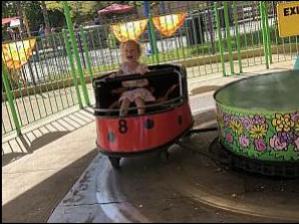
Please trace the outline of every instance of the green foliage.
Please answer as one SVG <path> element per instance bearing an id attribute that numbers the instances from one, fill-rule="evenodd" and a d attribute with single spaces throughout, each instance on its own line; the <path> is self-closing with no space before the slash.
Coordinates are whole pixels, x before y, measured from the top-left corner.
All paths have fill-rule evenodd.
<path id="1" fill-rule="evenodd" d="M 143 7 L 143 1 L 85 1 L 68 1 L 71 11 L 70 11 L 73 22 L 79 24 L 89 21 L 98 16 L 97 11 L 110 5 L 114 3 L 132 5 L 136 7 Z M 29 27 L 31 31 L 38 31 L 39 25 L 44 23 L 44 20 L 41 5 L 42 1 L 2 1 L 2 18 L 9 17 L 18 16 L 17 5 L 20 4 L 21 8 L 26 15 L 28 19 Z M 60 1 L 45 1 L 46 7 L 48 11 L 50 26 L 55 27 L 62 27 L 65 23 L 63 11 L 63 6 Z M 160 3 L 153 0 L 150 5 L 152 8 Z"/>
<path id="2" fill-rule="evenodd" d="M 63 5 L 59 2 L 61 1 L 45 1 L 47 9 L 51 11 L 51 10 L 54 11 L 54 10 L 63 11 Z"/>
<path id="3" fill-rule="evenodd" d="M 58 10 L 53 10 L 55 11 L 49 11 L 48 14 L 51 27 L 64 27 L 66 23 L 65 20 L 65 18 L 64 13 Z M 59 31 L 58 29 L 57 31 Z"/>
<path id="4" fill-rule="evenodd" d="M 1 2 L 2 6 L 2 18 L 10 17 L 18 15 L 17 14 L 16 7 L 16 3 L 12 1 L 3 1 Z"/>
<path id="5" fill-rule="evenodd" d="M 25 12 L 28 19 L 29 26 L 31 31 L 36 31 L 39 29 L 39 25 L 43 23 L 43 17 L 42 12 L 40 7 L 40 3 L 37 1 L 23 1 L 22 4 L 23 9 Z"/>
<path id="6" fill-rule="evenodd" d="M 114 49 L 119 47 L 119 43 L 116 38 L 114 34 L 113 33 L 109 33 L 108 36 L 107 41 L 107 45 L 110 49 Z"/>
<path id="7" fill-rule="evenodd" d="M 25 13 L 29 24 L 30 30 L 34 30 L 33 31 L 38 29 L 39 24 L 43 23 L 43 18 L 40 6 L 40 2 L 36 1 L 18 1 L 20 2 L 14 1 L 3 1 L 2 4 L 2 18 L 6 17 L 10 17 L 19 16 L 18 8 L 18 4 L 20 4 L 20 7 L 23 12 L 24 15 Z"/>
<path id="8" fill-rule="evenodd" d="M 131 5 L 137 7 L 143 7 L 144 3 L 144 1 L 123 1 L 124 3 L 126 2 L 126 4 Z M 160 3 L 160 1 L 151 1 L 150 3 L 150 7 L 152 8 L 159 5 Z"/>
<path id="9" fill-rule="evenodd" d="M 202 55 L 210 53 L 211 49 L 211 45 L 210 44 L 206 44 L 204 45 L 200 45 L 194 46 L 194 47 L 190 49 L 190 54 L 193 55 Z"/>
<path id="10" fill-rule="evenodd" d="M 68 5 L 70 6 L 70 10 L 71 16 L 74 22 L 79 23 L 81 23 L 90 20 L 95 17 L 97 17 L 97 11 L 106 6 L 109 5 L 109 1 L 99 2 L 101 1 L 68 1 Z M 47 6 L 47 10 L 53 11 L 57 10 L 58 11 L 63 12 L 63 6 L 60 1 L 45 1 Z"/>

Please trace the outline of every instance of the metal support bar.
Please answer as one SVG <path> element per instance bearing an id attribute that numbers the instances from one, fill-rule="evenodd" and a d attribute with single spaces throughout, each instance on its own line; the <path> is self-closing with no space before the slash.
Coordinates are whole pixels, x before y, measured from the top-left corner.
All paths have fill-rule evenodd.
<path id="1" fill-rule="evenodd" d="M 154 56 L 155 56 L 156 62 L 157 63 L 159 63 L 159 58 L 156 38 L 154 28 L 151 14 L 150 9 L 150 1 L 144 1 L 144 13 L 145 15 L 148 19 L 148 32 L 150 41 L 151 51 Z"/>
<path id="2" fill-rule="evenodd" d="M 71 22 L 70 10 L 67 1 L 61 1 L 61 4 L 62 2 L 64 8 L 64 12 L 68 29 L 70 36 L 76 61 L 80 79 L 81 86 L 83 91 L 83 95 L 86 103 L 86 105 L 90 106 L 90 103 L 87 89 L 82 68 L 79 54 L 78 47 L 75 36 L 72 21 Z"/>
<path id="3" fill-rule="evenodd" d="M 227 2 L 223 2 L 224 8 L 224 17 L 226 29 L 227 43 L 229 53 L 229 57 L 231 72 L 232 76 L 234 73 L 234 65 L 232 51 L 231 39 L 230 32 L 230 27 L 229 20 L 228 9 Z"/>
<path id="4" fill-rule="evenodd" d="M 237 41 L 237 48 L 238 56 L 239 70 L 239 74 L 243 72 L 242 69 L 241 55 L 240 48 L 240 36 L 239 32 L 238 17 L 236 3 L 234 0 L 233 5 L 234 21 L 235 28 Z"/>
<path id="5" fill-rule="evenodd" d="M 92 79 L 94 78 L 93 73 L 91 67 L 91 60 L 90 60 L 88 48 L 86 35 L 84 29 L 83 31 L 83 27 L 81 24 L 80 29 L 80 34 L 83 41 L 83 48 L 85 55 L 85 57 L 87 61 L 87 68 L 91 78 Z"/>
<path id="6" fill-rule="evenodd" d="M 269 68 L 269 64 L 268 49 L 267 38 L 266 27 L 264 11 L 263 6 L 264 3 L 262 2 L 260 2 L 259 7 L 261 19 L 260 21 L 262 26 L 262 32 L 263 40 L 264 52 L 266 67 L 268 70 Z"/>
<path id="7" fill-rule="evenodd" d="M 71 74 L 73 78 L 74 83 L 76 92 L 78 99 L 80 109 L 84 108 L 83 107 L 83 106 L 79 89 L 78 85 L 77 74 L 76 76 L 76 71 L 73 58 L 72 56 L 71 49 L 70 45 L 69 40 L 67 37 L 67 33 L 65 29 L 62 30 L 65 45 L 68 58 L 70 63 L 71 69 Z"/>
<path id="8" fill-rule="evenodd" d="M 299 71 L 299 54 L 297 54 L 294 65 L 294 68 L 292 69 L 297 70 Z"/>
<path id="9" fill-rule="evenodd" d="M 13 119 L 15 126 L 17 134 L 19 137 L 21 134 L 21 128 L 19 120 L 17 114 L 13 99 L 13 97 L 9 83 L 8 76 L 9 73 L 8 72 L 5 64 L 2 60 L 2 72 L 3 82 L 5 90 L 9 105 Z"/>
<path id="10" fill-rule="evenodd" d="M 272 56 L 271 41 L 271 37 L 270 33 L 269 24 L 268 12 L 266 3 L 264 2 L 263 6 L 265 19 L 266 23 L 265 24 L 267 37 L 267 41 L 268 53 L 270 64 L 272 64 Z"/>
<path id="11" fill-rule="evenodd" d="M 224 59 L 224 49 L 221 36 L 220 23 L 219 15 L 218 13 L 217 6 L 217 2 L 215 2 L 214 5 L 214 11 L 216 19 L 216 23 L 218 35 L 218 45 L 220 53 L 220 57 L 222 66 L 223 77 L 224 76 L 225 78 L 226 74 Z"/>

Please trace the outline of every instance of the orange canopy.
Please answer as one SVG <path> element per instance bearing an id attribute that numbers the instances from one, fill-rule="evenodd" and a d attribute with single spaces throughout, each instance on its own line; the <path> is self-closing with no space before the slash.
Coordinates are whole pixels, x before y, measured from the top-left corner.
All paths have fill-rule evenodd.
<path id="1" fill-rule="evenodd" d="M 134 40 L 138 40 L 141 35 L 144 31 L 147 25 L 147 19 L 143 19 L 143 20 L 134 21 L 130 22 L 111 25 L 111 29 L 114 34 L 116 37 L 120 42 L 124 42 L 130 39 Z"/>
<path id="2" fill-rule="evenodd" d="M 186 17 L 186 13 L 180 13 L 178 14 L 172 14 L 170 15 L 153 17 L 153 21 L 155 28 L 159 30 L 161 34 L 167 37 L 169 37 L 173 35 L 177 30 L 178 29 L 182 26 L 184 22 Z"/>
<path id="3" fill-rule="evenodd" d="M 3 60 L 6 64 L 9 69 L 11 69 L 15 70 L 19 69 L 25 64 L 29 61 L 28 60 L 32 54 L 36 43 L 36 39 L 34 38 L 33 38 L 31 39 L 3 44 L 2 45 L 2 58 Z"/>

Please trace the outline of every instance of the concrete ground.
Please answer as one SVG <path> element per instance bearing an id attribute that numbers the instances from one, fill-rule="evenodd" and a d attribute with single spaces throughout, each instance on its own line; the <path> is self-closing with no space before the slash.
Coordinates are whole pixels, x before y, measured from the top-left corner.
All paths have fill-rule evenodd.
<path id="1" fill-rule="evenodd" d="M 96 151 L 95 142 L 95 126 L 91 107 L 84 110 L 76 111 L 66 115 L 24 134 L 23 138 L 14 138 L 2 143 L 2 148 L 9 149 L 15 153 L 2 153 L 2 222 L 9 222 L 177 222 L 181 221 L 188 222 L 298 222 L 299 218 L 296 210 L 299 198 L 298 185 L 298 180 L 277 180 L 249 175 L 228 170 L 219 167 L 200 154 L 175 146 L 171 150 L 171 156 L 169 162 L 163 163 L 156 154 L 138 158 L 124 159 L 120 162 L 123 168 L 120 173 L 114 171 L 106 158 Z M 217 76 L 209 78 L 196 78 L 189 80 L 190 104 L 193 114 L 198 115 L 197 124 L 203 126 L 215 125 L 214 101 L 212 97 L 214 90 L 227 83 L 246 76 L 268 71 L 258 72 L 262 68 L 256 68 L 257 70 L 240 77 L 230 77 L 224 78 Z M 195 148 L 206 149 L 217 133 L 211 132 L 194 137 L 200 144 Z M 290 64 L 285 64 L 271 68 L 276 71 L 291 68 Z"/>
<path id="2" fill-rule="evenodd" d="M 138 158 L 122 159 L 121 164 L 121 170 L 117 171 L 113 169 L 107 159 L 99 155 L 94 159 L 88 168 L 50 216 L 48 222 L 52 223 L 61 222 L 190 222 L 295 222 L 299 220 L 297 209 L 299 194 L 298 188 L 299 180 L 275 180 L 263 177 L 250 175 L 222 168 L 200 154 L 174 145 L 170 150 L 170 159 L 166 163 L 161 161 L 157 153 Z M 210 133 L 197 136 L 192 140 L 198 143 L 196 149 L 202 151 L 218 133 Z"/>

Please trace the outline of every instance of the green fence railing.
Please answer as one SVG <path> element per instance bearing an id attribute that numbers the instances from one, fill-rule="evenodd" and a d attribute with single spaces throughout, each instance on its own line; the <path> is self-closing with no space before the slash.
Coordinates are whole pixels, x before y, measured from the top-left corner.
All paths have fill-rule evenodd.
<path id="1" fill-rule="evenodd" d="M 53 114 L 78 105 L 78 99 L 73 86 L 73 79 L 69 63 L 67 58 L 65 46 L 61 32 L 43 37 L 36 37 L 36 45 L 32 47 L 32 56 L 24 55 L 27 59 L 27 63 L 20 68 L 10 65 L 7 72 L 7 84 L 9 88 L 2 88 L 2 117 L 3 135 L 19 129 L 12 117 L 12 113 L 8 107 L 9 97 L 10 95 L 14 104 L 16 113 L 19 120 L 19 126 L 24 127 L 37 121 L 48 117 Z M 9 47 L 8 52 L 12 52 L 12 49 L 16 42 L 9 42 Z M 2 59 L 4 62 L 8 60 L 9 55 L 3 55 Z M 18 40 L 19 45 L 25 44 L 25 40 Z M 2 67 L 2 73 L 5 72 L 3 65 Z"/>
<path id="2" fill-rule="evenodd" d="M 226 76 L 243 73 L 258 65 L 267 67 L 277 62 L 294 60 L 299 53 L 298 36 L 280 38 L 278 34 L 277 16 L 275 10 L 277 2 L 265 2 L 259 3 L 258 1 L 246 2 L 237 1 L 231 4 L 220 2 L 208 3 L 203 7 L 187 11 L 187 16 L 183 25 L 170 37 L 163 36 L 155 28 L 151 34 L 146 30 L 141 36 L 139 40 L 142 44 L 143 50 L 142 62 L 149 64 L 180 63 L 188 67 L 188 77 L 193 78 L 215 74 Z M 28 62 L 19 69 L 12 67 L 8 68 L 7 80 L 9 89 L 2 87 L 2 125 L 3 135 L 19 129 L 11 110 L 11 105 L 7 91 L 10 91 L 16 116 L 19 121 L 20 129 L 42 119 L 69 108 L 76 107 L 81 108 L 91 104 L 92 92 L 86 84 L 90 82 L 92 78 L 117 69 L 121 62 L 120 57 L 119 42 L 110 30 L 111 23 L 89 27 L 83 27 L 74 30 L 72 23 L 68 21 L 68 32 L 63 33 L 52 33 L 44 37 L 36 37 L 36 44 L 33 48 L 32 56 L 27 56 Z M 150 35 L 154 35 L 158 54 L 151 53 Z M 125 18 L 116 22 L 129 22 Z M 184 11 L 177 8 L 177 12 Z M 4 56 L 3 61 L 8 60 Z"/>

